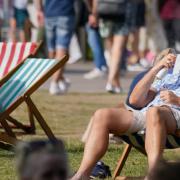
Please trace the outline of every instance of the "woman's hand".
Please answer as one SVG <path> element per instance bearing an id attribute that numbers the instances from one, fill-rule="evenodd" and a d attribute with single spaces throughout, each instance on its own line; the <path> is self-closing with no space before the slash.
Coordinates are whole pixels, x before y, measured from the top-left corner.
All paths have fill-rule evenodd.
<path id="1" fill-rule="evenodd" d="M 163 68 L 169 68 L 167 69 L 173 68 L 176 60 L 176 56 L 173 54 L 169 54 L 167 55 L 152 68 L 157 69 L 159 70 Z"/>
<path id="2" fill-rule="evenodd" d="M 175 105 L 180 106 L 180 97 L 179 97 L 172 92 L 173 91 L 166 90 L 162 90 L 160 93 L 160 97 L 165 103 Z"/>

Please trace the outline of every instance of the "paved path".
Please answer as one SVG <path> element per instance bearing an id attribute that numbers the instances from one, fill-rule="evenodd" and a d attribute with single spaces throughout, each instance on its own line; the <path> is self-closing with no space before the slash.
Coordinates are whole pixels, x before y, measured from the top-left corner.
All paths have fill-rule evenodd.
<path id="1" fill-rule="evenodd" d="M 91 80 L 86 80 L 83 78 L 83 74 L 93 69 L 93 64 L 89 62 L 85 63 L 81 62 L 78 62 L 78 63 L 70 65 L 67 65 L 65 73 L 67 78 L 68 77 L 71 81 L 71 86 L 69 90 L 69 92 L 90 92 L 88 93 L 97 92 L 105 92 L 105 88 L 107 76 Z M 127 92 L 132 79 L 137 73 L 138 72 L 127 72 L 125 76 L 121 78 L 122 87 L 125 92 Z M 48 80 L 43 86 L 43 88 L 48 88 L 50 80 Z"/>

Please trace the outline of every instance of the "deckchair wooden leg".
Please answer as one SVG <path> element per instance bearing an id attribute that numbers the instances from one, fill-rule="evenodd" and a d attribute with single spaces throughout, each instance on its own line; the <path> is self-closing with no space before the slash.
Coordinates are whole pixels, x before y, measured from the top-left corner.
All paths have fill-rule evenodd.
<path id="1" fill-rule="evenodd" d="M 35 129 L 32 125 L 31 127 L 31 122 L 30 125 L 26 125 L 18 121 L 12 117 L 11 116 L 7 116 L 6 119 L 7 121 L 11 123 L 10 125 L 9 123 L 9 127 L 13 129 L 21 129 L 26 133 L 31 134 L 35 134 Z M 3 128 L 1 124 L 0 123 L 0 128 Z"/>
<path id="2" fill-rule="evenodd" d="M 2 121 L 1 119 L 1 124 L 4 129 L 8 135 L 12 137 L 16 137 L 10 126 L 8 125 L 7 121 L 3 119 Z"/>
<path id="3" fill-rule="evenodd" d="M 50 138 L 48 139 L 55 139 L 55 137 L 53 133 L 49 127 L 40 113 L 33 102 L 30 97 L 27 96 L 26 98 L 26 102 L 29 106 L 34 115 L 42 128 L 47 136 Z"/>
<path id="4" fill-rule="evenodd" d="M 9 125 L 11 128 L 21 129 L 26 133 L 33 133 L 31 129 L 31 126 L 27 125 L 25 125 L 21 123 L 15 119 L 10 116 L 6 117 L 6 120 L 11 123 L 13 124 L 13 126 Z"/>
<path id="5" fill-rule="evenodd" d="M 35 123 L 34 119 L 33 114 L 31 111 L 30 107 L 27 105 L 28 115 L 30 123 L 31 133 L 35 133 Z"/>
<path id="6" fill-rule="evenodd" d="M 131 150 L 132 146 L 128 144 L 127 144 L 124 149 L 123 153 L 120 157 L 118 161 L 118 163 L 115 170 L 113 175 L 113 179 L 115 179 L 120 173 L 122 169 L 123 168 L 126 161 Z"/>

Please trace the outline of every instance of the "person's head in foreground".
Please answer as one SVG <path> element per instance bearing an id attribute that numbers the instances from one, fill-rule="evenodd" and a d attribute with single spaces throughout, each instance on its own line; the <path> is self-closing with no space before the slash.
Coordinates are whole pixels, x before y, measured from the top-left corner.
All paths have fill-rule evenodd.
<path id="1" fill-rule="evenodd" d="M 156 167 L 153 171 L 149 173 L 148 178 L 150 180 L 179 180 L 180 178 L 180 161 L 177 161 L 173 162 L 175 161 L 171 162 L 161 161 L 156 165 Z"/>
<path id="2" fill-rule="evenodd" d="M 19 178 L 21 180 L 66 180 L 68 175 L 68 168 L 67 157 L 64 146 L 63 142 L 59 140 L 38 140 L 36 141 L 26 142 L 18 144 L 17 149 L 17 167 Z"/>
<path id="3" fill-rule="evenodd" d="M 176 134 L 179 129 L 180 131 L 180 73 L 170 73 L 174 68 L 175 63 L 177 59 L 175 54 L 172 49 L 166 49 L 160 53 L 155 60 L 153 67 L 147 71 L 145 75 L 136 84 L 129 97 L 129 103 L 139 111 L 125 106 L 118 108 L 103 108 L 96 111 L 92 117 L 86 135 L 86 140 L 84 154 L 79 168 L 76 174 L 72 178 L 72 180 L 89 179 L 91 172 L 97 161 L 99 161 L 107 151 L 109 138 L 109 133 L 117 135 L 131 134 L 137 132 L 145 130 L 145 150 L 147 154 L 148 164 L 148 171 L 151 172 L 156 168 L 156 164 L 163 158 L 163 151 L 166 145 L 166 138 L 168 134 Z M 162 77 L 156 75 L 165 70 L 166 72 Z"/>

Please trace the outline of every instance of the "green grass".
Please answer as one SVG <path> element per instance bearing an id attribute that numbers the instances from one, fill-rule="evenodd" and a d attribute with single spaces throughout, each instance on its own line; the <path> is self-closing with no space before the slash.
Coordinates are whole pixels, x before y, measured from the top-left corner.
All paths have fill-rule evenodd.
<path id="1" fill-rule="evenodd" d="M 81 137 L 92 114 L 94 113 L 96 109 L 104 107 L 112 107 L 116 106 L 119 102 L 125 100 L 126 95 L 116 96 L 118 95 L 104 94 L 77 94 L 73 93 L 62 96 L 51 96 L 45 91 L 39 91 L 33 95 L 33 99 L 38 108 L 57 137 L 63 139 L 65 143 L 68 154 L 70 167 L 73 172 L 77 170 L 81 160 L 83 153 L 83 145 L 80 140 Z M 125 167 L 122 174 L 130 176 L 141 176 L 145 175 L 147 167 L 147 161 L 145 157 L 134 149 L 133 150 L 129 157 Z M 0 150 L 0 174 L 1 180 L 12 180 L 17 179 L 16 171 L 15 166 L 15 157 L 14 153 L 3 150 Z M 116 165 L 116 162 L 123 150 L 124 144 L 120 145 L 114 144 L 110 144 L 108 151 L 104 157 L 103 161 L 110 166 L 112 173 Z M 18 108 L 13 114 L 13 116 L 19 119 L 23 122 L 27 122 L 26 106 L 24 105 Z M 42 138 L 46 138 L 46 137 L 41 129 L 36 123 L 37 131 L 36 135 L 27 135 L 19 136 L 20 139 L 26 140 Z M 180 151 L 176 150 L 172 151 L 169 150 L 165 152 L 166 159 L 173 159 L 180 158 Z"/>

